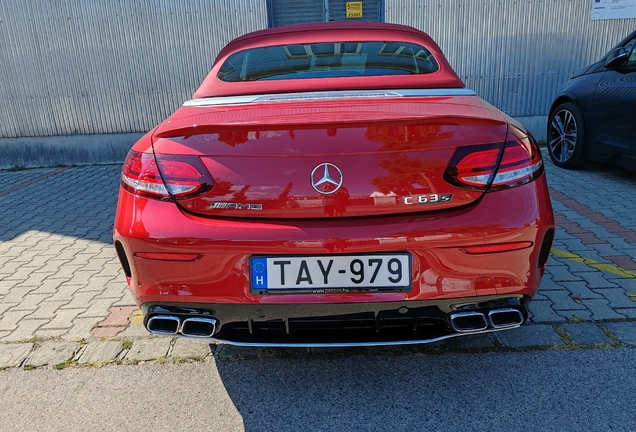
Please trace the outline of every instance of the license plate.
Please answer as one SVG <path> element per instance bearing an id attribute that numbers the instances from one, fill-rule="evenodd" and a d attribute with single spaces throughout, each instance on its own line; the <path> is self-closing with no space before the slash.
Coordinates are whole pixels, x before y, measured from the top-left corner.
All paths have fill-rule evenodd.
<path id="1" fill-rule="evenodd" d="M 270 256 L 252 257 L 250 261 L 251 281 L 252 290 L 271 293 L 276 292 L 300 292 L 329 293 L 376 290 L 403 291 L 410 291 L 411 283 L 411 267 L 410 254 L 405 253 L 385 254 L 345 255 L 311 256 Z"/>

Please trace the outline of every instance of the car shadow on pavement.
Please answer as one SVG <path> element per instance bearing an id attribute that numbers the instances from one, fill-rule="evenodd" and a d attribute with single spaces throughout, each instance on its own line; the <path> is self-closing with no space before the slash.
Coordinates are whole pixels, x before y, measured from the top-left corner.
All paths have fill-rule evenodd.
<path id="1" fill-rule="evenodd" d="M 617 415 L 615 427 L 632 415 L 623 413 L 617 405 L 626 407 L 627 403 L 598 403 L 606 398 L 612 401 L 614 391 L 631 391 L 629 385 L 621 384 L 620 372 L 616 376 L 599 363 L 600 380 L 608 380 L 599 394 L 589 387 L 594 385 L 584 377 L 597 367 L 587 363 L 587 357 L 617 356 L 619 352 L 587 351 L 571 352 L 542 351 L 527 353 L 518 353 L 374 355 L 353 355 L 334 358 L 309 358 L 261 359 L 230 361 L 216 360 L 217 369 L 227 392 L 243 419 L 245 430 L 305 431 L 382 430 L 442 430 L 446 431 L 493 430 L 606 430 L 613 427 L 603 423 L 608 417 L 608 410 Z M 580 364 L 581 368 L 563 367 L 569 364 Z M 593 394 L 592 398 L 579 396 Z"/>
<path id="2" fill-rule="evenodd" d="M 68 236 L 105 243 L 112 243 L 112 231 L 115 214 L 119 182 L 120 165 L 48 168 L 17 171 L 19 172 L 0 171 L 0 241 L 11 241 L 30 231 L 46 232 L 60 236 Z"/>

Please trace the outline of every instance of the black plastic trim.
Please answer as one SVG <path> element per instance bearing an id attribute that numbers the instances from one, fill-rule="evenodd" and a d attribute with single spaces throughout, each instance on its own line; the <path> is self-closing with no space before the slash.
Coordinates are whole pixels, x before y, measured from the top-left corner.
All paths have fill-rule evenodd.
<path id="1" fill-rule="evenodd" d="M 131 269 L 129 262 L 126 255 L 125 250 L 121 242 L 117 241 L 115 243 L 115 249 L 126 277 L 129 278 L 132 276 Z"/>
<path id="2" fill-rule="evenodd" d="M 538 267 L 541 268 L 545 267 L 546 264 L 549 257 L 550 252 L 554 237 L 554 229 L 549 229 L 546 233 L 543 240 L 539 254 Z"/>
<path id="3" fill-rule="evenodd" d="M 183 319 L 191 317 L 207 317 L 218 319 L 217 332 L 211 337 L 224 342 L 242 344 L 299 344 L 358 343 L 401 343 L 446 337 L 455 333 L 450 323 L 450 314 L 460 312 L 479 312 L 485 314 L 494 309 L 511 308 L 519 311 L 527 319 L 527 307 L 530 297 L 522 295 L 495 295 L 489 296 L 428 301 L 413 301 L 369 303 L 311 304 L 215 304 L 175 303 L 165 304 L 149 303 L 141 305 L 145 323 L 150 318 L 157 315 L 171 315 Z"/>

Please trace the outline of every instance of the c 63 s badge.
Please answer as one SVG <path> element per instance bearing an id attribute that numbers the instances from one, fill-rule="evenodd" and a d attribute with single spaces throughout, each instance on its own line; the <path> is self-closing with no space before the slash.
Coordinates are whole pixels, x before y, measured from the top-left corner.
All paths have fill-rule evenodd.
<path id="1" fill-rule="evenodd" d="M 422 195 L 408 196 L 404 197 L 403 202 L 404 204 L 409 205 L 417 204 L 419 205 L 439 203 L 447 202 L 451 201 L 453 194 L 425 194 L 427 195 Z"/>
<path id="2" fill-rule="evenodd" d="M 246 210 L 262 210 L 262 204 L 248 203 L 219 202 L 214 202 L 210 204 L 210 209 L 224 209 L 241 210 L 245 209 Z"/>

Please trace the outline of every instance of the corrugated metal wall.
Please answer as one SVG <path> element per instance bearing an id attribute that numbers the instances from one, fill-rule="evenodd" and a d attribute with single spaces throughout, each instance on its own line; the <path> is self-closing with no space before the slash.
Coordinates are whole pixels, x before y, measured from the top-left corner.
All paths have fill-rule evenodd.
<path id="1" fill-rule="evenodd" d="M 521 117 L 547 115 L 551 101 L 565 84 L 574 71 L 599 59 L 608 50 L 636 28 L 636 19 L 591 21 L 592 0 L 386 0 L 386 22 L 410 25 L 426 32 L 439 44 L 453 67 L 468 87 L 474 90 L 483 98 L 512 116 Z"/>
<path id="2" fill-rule="evenodd" d="M 294 24 L 299 24 L 323 21 L 325 13 L 325 4 L 324 0 L 286 0 L 284 1 L 274 1 L 269 3 L 269 18 L 268 22 L 270 27 L 275 27 Z"/>
<path id="3" fill-rule="evenodd" d="M 266 0 L 0 0 L 0 137 L 17 137 L 134 132 L 146 132 L 189 98 L 208 71 L 212 61 L 223 45 L 236 36 L 267 27 Z M 597 59 L 614 44 L 636 27 L 636 20 L 591 21 L 591 0 L 480 0 L 385 0 L 385 21 L 415 26 L 427 32 L 436 39 L 466 84 L 487 100 L 514 116 L 546 115 L 549 103 L 574 70 Z"/>
<path id="4" fill-rule="evenodd" d="M 245 33 L 265 28 L 267 24 L 265 0 L 22 0 L 0 0 L 0 137 L 17 137 L 136 132 L 147 131 L 189 99 L 207 73 L 217 53 L 228 41 Z"/>
<path id="5" fill-rule="evenodd" d="M 270 27 L 275 27 L 287 25 L 326 21 L 341 21 L 346 19 L 346 4 L 349 0 L 266 0 L 268 4 L 268 22 Z M 362 18 L 356 18 L 356 21 L 369 21 L 374 22 L 383 21 L 383 0 L 359 0 L 362 4 Z"/>

